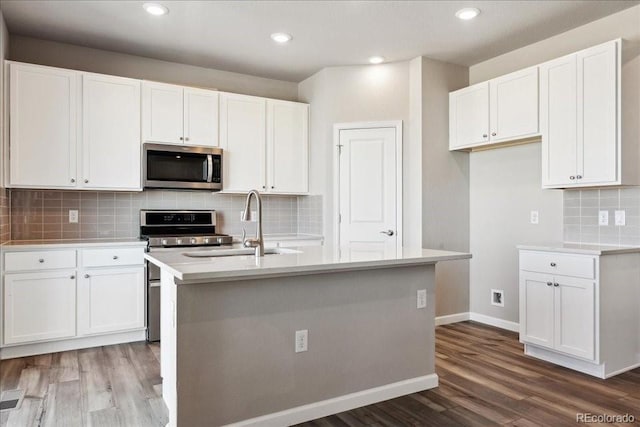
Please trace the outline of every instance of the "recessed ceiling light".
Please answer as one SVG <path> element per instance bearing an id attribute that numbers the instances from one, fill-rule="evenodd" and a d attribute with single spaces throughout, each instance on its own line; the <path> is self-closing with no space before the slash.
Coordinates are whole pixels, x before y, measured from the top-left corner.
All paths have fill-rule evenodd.
<path id="1" fill-rule="evenodd" d="M 284 33 L 273 33 L 272 35 L 271 33 L 271 38 L 276 42 L 282 44 L 286 43 L 292 40 L 292 36 L 290 34 Z"/>
<path id="2" fill-rule="evenodd" d="M 372 64 L 378 64 L 383 63 L 385 58 L 381 56 L 373 56 L 369 58 L 369 62 Z"/>
<path id="3" fill-rule="evenodd" d="M 470 20 L 476 17 L 480 14 L 480 10 L 476 8 L 465 8 L 458 10 L 455 14 L 455 16 L 462 20 Z"/>
<path id="4" fill-rule="evenodd" d="M 143 3 L 143 8 L 150 14 L 157 16 L 165 15 L 169 12 L 168 8 L 162 5 L 155 3 Z"/>

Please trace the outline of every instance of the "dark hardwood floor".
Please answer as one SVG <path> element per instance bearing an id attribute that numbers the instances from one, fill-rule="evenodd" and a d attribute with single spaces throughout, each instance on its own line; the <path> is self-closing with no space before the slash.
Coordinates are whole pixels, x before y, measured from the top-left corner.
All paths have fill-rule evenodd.
<path id="1" fill-rule="evenodd" d="M 517 334 L 470 322 L 436 328 L 436 368 L 441 385 L 436 389 L 409 395 L 298 425 L 303 427 L 328 426 L 484 426 L 495 425 L 518 426 L 576 426 L 576 413 L 585 412 L 595 414 L 631 414 L 640 420 L 640 368 L 607 380 L 601 380 L 524 356 Z M 0 390 L 24 389 L 26 394 L 20 409 L 0 412 L 0 426 L 129 426 L 133 427 L 162 426 L 167 422 L 166 410 L 160 396 L 160 387 L 158 346 L 144 343 L 135 343 L 8 360 L 0 363 Z"/>

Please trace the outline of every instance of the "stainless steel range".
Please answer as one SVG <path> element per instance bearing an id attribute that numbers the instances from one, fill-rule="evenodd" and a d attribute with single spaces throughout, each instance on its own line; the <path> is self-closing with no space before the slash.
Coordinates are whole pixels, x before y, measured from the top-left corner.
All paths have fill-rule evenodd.
<path id="1" fill-rule="evenodd" d="M 141 210 L 140 215 L 140 237 L 149 241 L 148 248 L 149 252 L 162 251 L 177 251 L 187 247 L 219 246 L 232 244 L 232 236 L 216 233 L 216 212 L 212 210 Z M 147 336 L 148 341 L 160 341 L 160 268 L 147 262 L 147 319 L 148 323 Z"/>

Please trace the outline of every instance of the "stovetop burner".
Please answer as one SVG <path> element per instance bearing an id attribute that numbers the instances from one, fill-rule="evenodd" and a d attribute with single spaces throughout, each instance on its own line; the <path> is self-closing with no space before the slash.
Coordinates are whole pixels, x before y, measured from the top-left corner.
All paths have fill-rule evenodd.
<path id="1" fill-rule="evenodd" d="M 206 246 L 232 245 L 232 236 L 216 233 L 216 212 L 212 210 L 141 210 L 141 225 L 140 232 L 141 238 L 149 240 L 149 248 L 159 247 Z"/>

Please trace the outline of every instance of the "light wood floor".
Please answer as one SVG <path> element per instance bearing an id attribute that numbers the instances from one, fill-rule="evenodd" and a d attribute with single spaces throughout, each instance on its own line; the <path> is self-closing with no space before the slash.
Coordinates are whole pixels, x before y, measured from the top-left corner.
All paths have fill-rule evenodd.
<path id="1" fill-rule="evenodd" d="M 595 414 L 632 414 L 640 421 L 640 368 L 605 381 L 601 380 L 524 356 L 517 334 L 470 322 L 436 328 L 436 368 L 441 383 L 437 389 L 421 392 L 302 424 L 306 427 L 335 426 L 345 427 L 372 426 L 486 426 L 495 425 L 518 426 L 575 426 L 576 412 L 589 412 Z M 160 396 L 158 346 L 136 343 L 3 361 L 0 365 L 0 390 L 22 388 L 28 392 L 21 408 L 0 414 L 0 425 L 21 426 L 128 426 L 135 427 L 160 426 L 167 422 L 166 410 Z"/>

